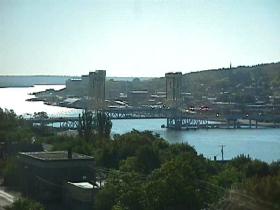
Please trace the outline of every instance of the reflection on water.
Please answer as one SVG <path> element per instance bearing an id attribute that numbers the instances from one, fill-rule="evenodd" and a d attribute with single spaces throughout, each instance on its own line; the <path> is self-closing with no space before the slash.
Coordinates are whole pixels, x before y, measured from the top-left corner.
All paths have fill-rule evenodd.
<path id="1" fill-rule="evenodd" d="M 188 142 L 189 144 L 194 146 L 197 151 L 205 156 L 213 159 L 213 155 L 218 155 L 218 158 L 221 158 L 221 154 L 219 145 L 223 144 L 227 146 L 224 149 L 224 156 L 227 160 L 240 154 L 249 154 L 251 157 L 260 159 L 271 163 L 274 160 L 280 160 L 280 129 L 223 129 L 180 131 L 168 130 L 160 127 L 162 124 L 166 124 L 165 119 L 155 119 L 145 120 L 141 120 L 113 120 L 113 125 L 112 132 L 121 134 L 136 129 L 141 131 L 146 130 L 151 130 L 154 132 L 159 134 L 171 143 L 179 143 Z M 15 112 L 22 115 L 28 113 L 32 114 L 33 112 L 46 111 L 49 116 L 77 116 L 82 110 L 52 106 L 43 104 L 43 102 L 29 102 L 24 100 L 33 97 L 27 93 L 41 91 L 50 88 L 59 89 L 64 88 L 64 85 L 35 85 L 37 86 L 25 88 L 0 88 L 0 107 L 3 108 L 14 109 Z"/>
<path id="2" fill-rule="evenodd" d="M 40 101 L 36 102 L 25 101 L 25 100 L 30 98 L 34 98 L 34 96 L 33 95 L 29 95 L 30 93 L 42 91 L 47 89 L 50 88 L 57 89 L 55 90 L 61 89 L 65 87 L 64 85 L 36 85 L 33 87 L 27 87 L 5 88 L 0 88 L 0 99 L 1 97 L 0 106 L 2 108 L 12 109 L 14 110 L 16 114 L 21 115 L 28 116 L 28 114 L 33 114 L 34 112 L 38 112 L 43 111 L 47 112 L 49 116 L 58 116 L 56 115 L 65 116 L 75 116 L 82 111 L 76 109 L 72 109 L 47 105 Z"/>
<path id="3" fill-rule="evenodd" d="M 218 159 L 221 158 L 221 150 L 219 145 L 223 144 L 226 145 L 224 149 L 224 159 L 230 159 L 240 154 L 249 154 L 251 157 L 260 159 L 269 162 L 280 160 L 280 129 L 220 129 L 198 130 L 193 130 L 185 131 L 187 130 L 177 131 L 159 127 L 167 122 L 163 119 L 153 119 L 151 120 L 113 120 L 113 133 L 126 133 L 134 128 L 138 130 L 151 130 L 160 135 L 171 143 L 184 143 L 186 142 L 194 147 L 197 151 L 197 152 L 202 154 L 206 157 L 213 159 L 214 155 L 217 155 Z"/>

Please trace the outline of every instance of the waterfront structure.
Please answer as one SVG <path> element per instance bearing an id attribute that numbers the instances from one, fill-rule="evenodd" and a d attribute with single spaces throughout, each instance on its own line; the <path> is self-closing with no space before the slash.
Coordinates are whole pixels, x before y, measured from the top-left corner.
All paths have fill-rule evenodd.
<path id="1" fill-rule="evenodd" d="M 176 73 L 171 72 L 165 74 L 166 82 L 166 105 L 170 107 L 177 107 L 180 105 L 181 101 L 181 97 L 182 81 L 182 73 L 180 72 L 174 72 Z"/>
<path id="2" fill-rule="evenodd" d="M 85 97 L 88 102 L 88 103 L 84 105 L 84 108 L 87 108 L 93 110 L 99 110 L 104 108 L 105 104 L 105 87 L 106 71 L 104 70 L 96 70 L 95 72 L 91 72 L 90 71 L 88 75 L 82 75 L 81 78 L 67 79 L 66 84 L 65 92 L 68 97 Z"/>
<path id="3" fill-rule="evenodd" d="M 66 80 L 66 94 L 70 96 L 87 96 L 88 94 L 89 79 L 89 75 L 82 75 L 81 78 L 74 78 Z"/>
<path id="4" fill-rule="evenodd" d="M 71 152 L 71 150 L 67 151 L 39 152 L 23 152 L 19 153 L 18 159 L 20 168 L 20 172 L 22 179 L 21 187 L 23 192 L 27 195 L 39 200 L 46 201 L 61 201 L 63 196 L 63 185 L 68 182 L 94 182 L 95 178 L 95 162 L 93 157 Z"/>
<path id="5" fill-rule="evenodd" d="M 104 108 L 105 104 L 105 87 L 106 71 L 104 70 L 96 70 L 95 72 L 91 72 L 90 71 L 89 76 L 88 95 L 90 100 L 89 99 L 90 103 L 89 108 L 93 110 L 100 110 Z"/>

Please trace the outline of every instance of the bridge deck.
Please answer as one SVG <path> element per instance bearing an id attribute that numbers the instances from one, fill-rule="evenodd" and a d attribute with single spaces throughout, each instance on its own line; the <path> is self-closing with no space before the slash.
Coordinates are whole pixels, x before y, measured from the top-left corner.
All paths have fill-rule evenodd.
<path id="1" fill-rule="evenodd" d="M 191 114 L 172 109 L 154 109 L 150 108 L 148 109 L 138 108 L 130 109 L 112 109 L 104 110 L 105 114 L 111 119 L 167 119 L 167 127 L 180 129 L 183 128 L 189 128 L 193 127 L 202 128 L 207 127 L 205 128 L 213 127 L 213 125 L 209 125 L 209 121 L 221 122 L 229 124 L 228 126 L 232 125 L 236 128 L 241 125 L 240 121 L 244 124 L 252 126 L 253 122 L 257 125 L 258 122 L 263 121 L 274 122 L 272 123 L 280 122 L 280 116 L 270 115 L 272 116 L 256 115 L 226 115 L 217 117 L 214 115 L 209 115 L 199 113 Z M 54 118 L 38 119 L 34 118 L 26 119 L 32 123 L 47 124 L 59 123 L 67 127 L 77 127 L 78 123 L 79 117 L 56 117 Z"/>

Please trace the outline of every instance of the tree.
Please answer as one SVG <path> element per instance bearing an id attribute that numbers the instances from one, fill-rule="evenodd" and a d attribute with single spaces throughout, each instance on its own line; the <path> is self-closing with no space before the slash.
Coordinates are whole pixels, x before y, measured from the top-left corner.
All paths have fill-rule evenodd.
<path id="1" fill-rule="evenodd" d="M 4 184 L 7 186 L 11 186 L 11 187 L 19 185 L 20 181 L 20 178 L 19 173 L 20 175 L 19 165 L 15 158 L 9 158 L 9 159 L 5 161 L 4 167 L 2 171 L 4 180 Z"/>
<path id="2" fill-rule="evenodd" d="M 175 159 L 163 164 L 161 168 L 155 170 L 150 181 L 148 183 L 145 188 L 147 205 L 148 209 L 155 210 L 170 209 L 174 210 L 195 209 L 202 209 L 202 203 L 199 192 L 195 185 L 196 184 L 195 179 L 197 178 L 191 166 L 188 162 L 183 159 Z"/>
<path id="3" fill-rule="evenodd" d="M 13 206 L 6 207 L 6 210 L 45 210 L 45 208 L 39 203 L 35 201 L 29 199 L 23 198 L 25 199 L 20 199 L 16 201 L 11 205 Z"/>
<path id="4" fill-rule="evenodd" d="M 32 135 L 31 126 L 27 124 L 25 120 L 23 120 L 21 116 L 17 116 L 13 110 L 4 109 L 4 110 L 0 108 L 0 136 L 2 141 L 20 141 L 24 140 L 25 141 L 29 141 L 33 134 Z"/>
<path id="5" fill-rule="evenodd" d="M 46 112 L 42 111 L 40 112 L 34 112 L 33 116 L 34 118 L 39 120 L 40 122 L 40 126 L 35 129 L 40 135 L 46 135 L 48 132 L 47 126 L 48 122 L 46 122 L 46 118 L 47 119 L 49 118 Z"/>
<path id="6" fill-rule="evenodd" d="M 133 172 L 123 172 L 119 171 L 111 170 L 106 181 L 106 185 L 102 190 L 97 193 L 95 204 L 95 210 L 106 210 L 116 209 L 129 210 L 127 209 L 140 210 L 144 209 L 144 201 L 143 180 L 141 176 L 137 173 Z"/>
<path id="7" fill-rule="evenodd" d="M 243 187 L 249 195 L 253 196 L 256 200 L 256 201 L 260 201 L 260 204 L 263 204 L 264 202 L 270 206 L 271 207 L 266 209 L 280 209 L 280 198 L 279 200 L 280 192 L 280 175 L 275 176 L 255 177 L 248 180 L 243 183 Z"/>
<path id="8" fill-rule="evenodd" d="M 93 134 L 94 129 L 93 120 L 93 113 L 89 111 L 85 110 L 82 112 L 82 116 L 81 114 L 79 114 L 78 129 L 79 136 L 84 137 L 87 141 Z"/>
<path id="9" fill-rule="evenodd" d="M 46 112 L 42 111 L 40 112 L 34 112 L 33 117 L 37 119 L 48 119 L 49 118 Z"/>
<path id="10" fill-rule="evenodd" d="M 101 137 L 105 138 L 109 138 L 110 136 L 112 125 L 112 123 L 109 117 L 103 112 L 97 112 L 95 119 L 95 125 L 97 132 L 98 136 Z"/>

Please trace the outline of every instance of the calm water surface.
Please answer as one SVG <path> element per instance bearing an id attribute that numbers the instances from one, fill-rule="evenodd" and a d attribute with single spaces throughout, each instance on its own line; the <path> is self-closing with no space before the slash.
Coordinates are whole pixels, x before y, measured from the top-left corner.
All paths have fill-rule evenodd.
<path id="1" fill-rule="evenodd" d="M 207 130 L 185 131 L 177 131 L 169 130 L 159 127 L 163 124 L 167 124 L 164 119 L 153 119 L 151 120 L 113 120 L 113 125 L 112 132 L 121 134 L 136 129 L 141 131 L 146 130 L 151 130 L 156 133 L 160 134 L 163 138 L 167 139 L 170 143 L 182 143 L 186 142 L 195 147 L 195 149 L 206 157 L 213 159 L 213 155 L 217 155 L 221 159 L 221 153 L 219 145 L 223 144 L 226 145 L 224 149 L 224 156 L 226 160 L 241 154 L 248 154 L 254 158 L 260 159 L 264 161 L 271 162 L 276 160 L 280 160 L 280 129 L 223 129 Z M 60 89 L 64 87 L 64 85 L 37 85 L 33 87 L 15 88 L 0 88 L 0 107 L 3 108 L 13 109 L 18 114 L 24 115 L 28 118 L 28 114 L 41 111 L 46 111 L 49 116 L 77 116 L 82 110 L 52 106 L 43 104 L 43 102 L 29 102 L 24 100 L 34 97 L 27 94 L 29 93 L 44 90 L 48 88 Z"/>
<path id="2" fill-rule="evenodd" d="M 54 106 L 46 105 L 42 102 L 40 101 L 34 102 L 26 101 L 26 99 L 33 98 L 35 97 L 33 95 L 29 95 L 30 93 L 42 91 L 47 89 L 52 88 L 56 90 L 61 89 L 65 87 L 65 85 L 36 85 L 33 87 L 24 87 L 4 88 L 0 88 L 0 106 L 3 110 L 3 108 L 12 109 L 19 115 L 24 115 L 22 116 L 28 117 L 29 114 L 33 114 L 34 112 L 38 112 L 43 111 L 47 112 L 49 116 L 74 116 L 81 112 L 80 110 L 68 108 Z"/>

